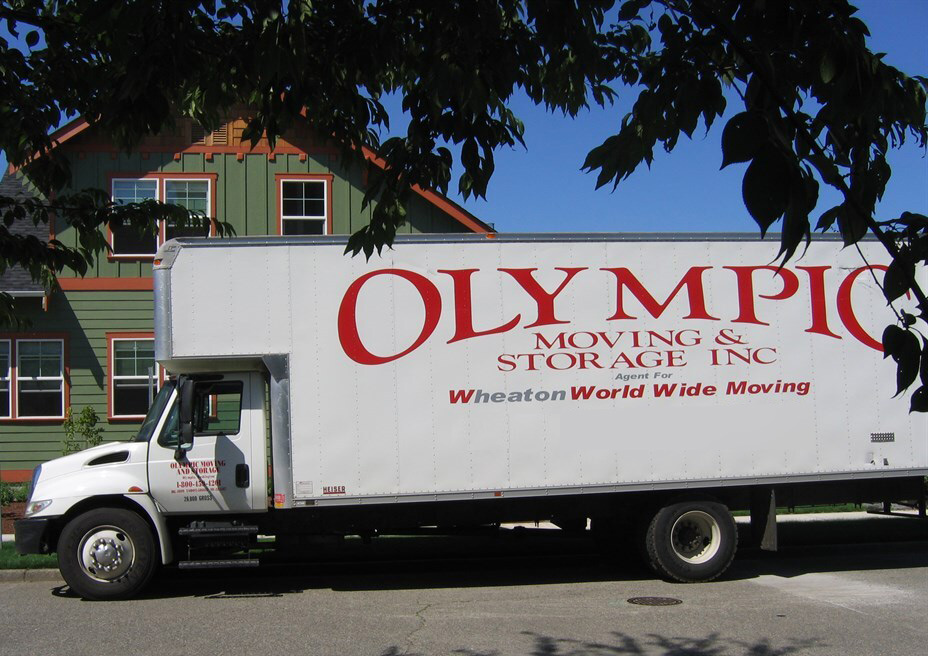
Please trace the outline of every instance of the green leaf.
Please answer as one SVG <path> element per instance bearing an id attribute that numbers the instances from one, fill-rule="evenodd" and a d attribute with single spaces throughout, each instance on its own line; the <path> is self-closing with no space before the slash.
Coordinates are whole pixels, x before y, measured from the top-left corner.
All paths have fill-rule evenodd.
<path id="1" fill-rule="evenodd" d="M 752 159 L 769 137 L 769 133 L 766 122 L 760 113 L 751 111 L 739 113 L 730 119 L 724 128 L 721 141 L 723 160 L 721 168 L 725 168 L 728 164 L 748 161 Z"/>
<path id="2" fill-rule="evenodd" d="M 25 38 L 26 44 L 29 48 L 34 48 L 38 44 L 39 40 L 39 34 L 36 30 L 32 30 L 27 33 Z"/>
<path id="3" fill-rule="evenodd" d="M 920 379 L 923 385 L 928 386 L 928 340 L 923 340 L 923 348 L 921 354 L 920 375 Z"/>
<path id="4" fill-rule="evenodd" d="M 928 412 L 928 385 L 924 385 L 916 389 L 911 398 L 910 407 L 910 412 Z"/>
<path id="5" fill-rule="evenodd" d="M 742 186 L 743 200 L 748 211 L 761 228 L 761 233 L 765 234 L 770 225 L 782 216 L 788 206 L 790 195 L 790 164 L 786 157 L 771 145 L 766 145 L 755 157 L 745 173 Z"/>
<path id="6" fill-rule="evenodd" d="M 822 82 L 826 84 L 830 83 L 833 80 L 837 73 L 837 65 L 834 58 L 830 52 L 826 51 L 823 55 L 820 62 L 819 71 Z"/>
<path id="7" fill-rule="evenodd" d="M 843 238 L 845 246 L 849 246 L 854 244 L 861 240 L 868 233 L 868 227 L 865 221 L 859 212 L 849 209 L 845 206 L 843 206 L 837 217 L 838 229 Z"/>
<path id="8" fill-rule="evenodd" d="M 900 340 L 897 351 L 894 357 L 897 364 L 897 390 L 895 396 L 899 395 L 909 387 L 915 381 L 919 374 L 919 365 L 921 350 L 918 338 L 914 332 L 904 331 L 904 335 Z"/>
<path id="9" fill-rule="evenodd" d="M 841 210 L 841 206 L 839 205 L 826 210 L 820 217 L 817 223 L 816 228 L 817 231 L 825 231 L 831 228 L 837 219 Z"/>
<path id="10" fill-rule="evenodd" d="M 883 347 L 884 359 L 891 356 L 895 358 L 900 349 L 902 341 L 907 331 L 894 324 L 890 324 L 884 330 L 881 341 Z"/>
<path id="11" fill-rule="evenodd" d="M 914 279 L 914 264 L 903 262 L 900 258 L 895 258 L 888 267 L 883 281 L 883 291 L 887 301 L 891 303 L 905 294 L 910 289 L 910 281 Z"/>
<path id="12" fill-rule="evenodd" d="M 650 2 L 650 0 L 629 0 L 620 7 L 618 16 L 620 21 L 627 21 L 636 17 L 640 10 Z"/>

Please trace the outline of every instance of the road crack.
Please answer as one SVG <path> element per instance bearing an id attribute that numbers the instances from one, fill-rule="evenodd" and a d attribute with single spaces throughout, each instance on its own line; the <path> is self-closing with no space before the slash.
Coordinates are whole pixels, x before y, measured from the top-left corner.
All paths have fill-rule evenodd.
<path id="1" fill-rule="evenodd" d="M 426 604 L 416 612 L 415 616 L 418 621 L 418 626 L 405 636 L 405 645 L 403 653 L 403 656 L 409 655 L 416 635 L 425 628 L 427 622 L 424 614 L 431 608 L 432 604 Z"/>

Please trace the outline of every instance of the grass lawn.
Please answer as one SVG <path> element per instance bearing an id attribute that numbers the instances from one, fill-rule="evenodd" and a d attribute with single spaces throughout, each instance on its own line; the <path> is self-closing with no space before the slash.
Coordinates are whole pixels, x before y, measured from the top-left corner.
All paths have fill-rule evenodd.
<path id="1" fill-rule="evenodd" d="M 58 562 L 57 555 L 21 555 L 17 554 L 14 544 L 5 542 L 0 545 L 0 569 L 33 569 L 54 568 L 58 568 Z"/>

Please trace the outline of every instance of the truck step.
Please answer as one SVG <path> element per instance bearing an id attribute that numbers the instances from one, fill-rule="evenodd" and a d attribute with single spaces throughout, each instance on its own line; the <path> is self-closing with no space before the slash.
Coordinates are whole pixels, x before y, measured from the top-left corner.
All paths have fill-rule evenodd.
<path id="1" fill-rule="evenodd" d="M 244 568 L 259 567 L 259 559 L 227 559 L 225 560 L 190 560 L 178 562 L 178 569 L 207 569 L 230 568 Z"/>
<path id="2" fill-rule="evenodd" d="M 223 526 L 197 526 L 181 527 L 178 531 L 178 535 L 189 537 L 221 537 L 257 535 L 259 530 L 257 526 L 235 526 L 225 525 Z"/>

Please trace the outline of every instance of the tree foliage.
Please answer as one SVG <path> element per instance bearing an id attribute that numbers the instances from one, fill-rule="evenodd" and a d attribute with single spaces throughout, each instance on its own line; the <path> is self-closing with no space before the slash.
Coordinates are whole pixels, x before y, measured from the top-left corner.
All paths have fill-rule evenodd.
<path id="1" fill-rule="evenodd" d="M 524 129 L 511 107 L 515 93 L 571 117 L 591 104 L 610 105 L 621 90 L 635 99 L 615 134 L 589 153 L 583 167 L 597 176 L 596 185 L 618 185 L 643 163 L 649 165 L 658 144 L 668 152 L 702 125 L 709 130 L 734 98 L 738 109 L 722 128 L 722 166 L 744 165 L 743 202 L 763 234 L 779 224 L 781 260 L 790 259 L 815 230 L 838 231 L 849 246 L 871 232 L 893 257 L 883 285 L 890 304 L 907 293 L 918 300 L 918 316 L 898 311 L 898 323 L 884 333 L 884 351 L 898 363 L 900 391 L 920 379 L 911 408 L 928 411 L 928 301 L 916 278 L 928 260 L 928 217 L 913 213 L 879 219 L 875 211 L 891 175 L 886 153 L 909 139 L 926 146 L 926 79 L 895 70 L 867 48 L 868 31 L 846 0 L 628 0 L 620 4 L 609 0 L 345 0 L 338 2 L 235 0 L 220 3 L 188 0 L 8 0 L 0 4 L 0 21 L 26 45 L 0 44 L 0 146 L 54 202 L 32 205 L 0 198 L 4 226 L 23 220 L 45 221 L 50 211 L 75 225 L 80 246 L 18 242 L 0 226 L 0 267 L 21 264 L 46 283 L 65 266 L 82 272 L 106 247 L 98 228 L 108 222 L 127 222 L 150 229 L 169 209 L 115 206 L 95 191 L 50 195 L 69 183 L 68 163 L 48 137 L 63 115 L 84 115 L 126 150 L 186 114 L 211 130 L 232 105 L 254 108 L 246 137 L 275 139 L 299 122 L 339 144 L 344 158 L 362 163 L 364 148 L 375 149 L 390 166 L 371 169 L 365 202 L 375 202 L 371 224 L 350 237 L 348 251 L 368 255 L 392 242 L 413 184 L 446 192 L 452 181 L 452 143 L 460 148 L 459 191 L 465 196 L 485 196 L 497 148 L 523 143 Z M 397 93 L 410 120 L 405 135 L 379 140 L 390 119 L 384 98 Z M 822 183 L 839 190 L 842 201 L 811 221 Z"/>

